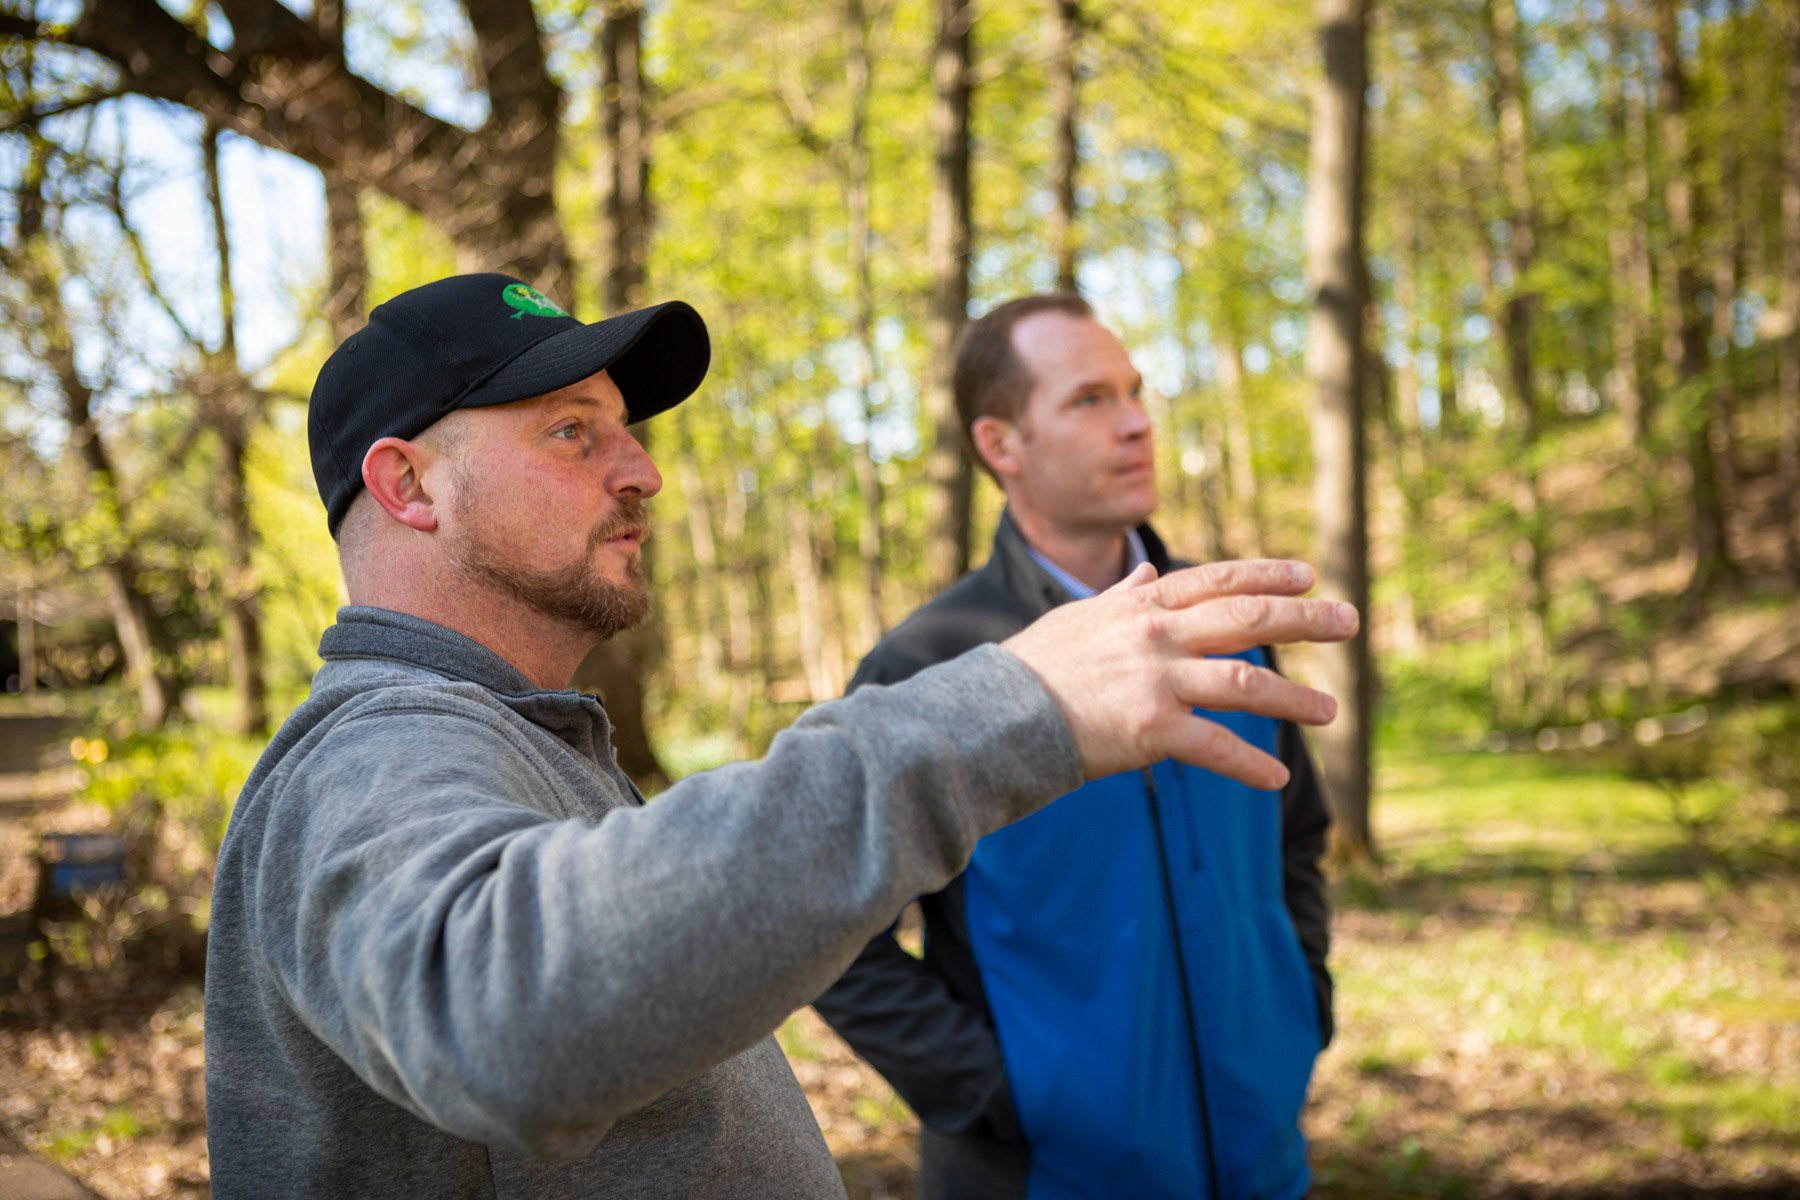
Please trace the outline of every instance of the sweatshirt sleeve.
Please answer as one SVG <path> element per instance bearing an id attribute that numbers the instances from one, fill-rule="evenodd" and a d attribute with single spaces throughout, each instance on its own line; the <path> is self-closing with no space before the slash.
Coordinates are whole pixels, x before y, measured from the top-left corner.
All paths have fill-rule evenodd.
<path id="1" fill-rule="evenodd" d="M 689 778 L 645 807 L 615 810 L 596 823 L 555 820 L 527 804 L 533 790 L 555 785 L 480 705 L 451 696 L 372 702 L 321 732 L 268 802 L 251 920 L 283 992 L 305 1025 L 383 1096 L 458 1136 L 562 1161 L 590 1152 L 613 1121 L 751 1045 L 823 990 L 912 896 L 937 889 L 961 870 L 979 837 L 1079 784 L 1081 767 L 1066 723 L 1031 671 L 1008 652 L 989 646 L 890 688 L 873 687 L 810 711 L 777 739 L 765 758 Z"/>

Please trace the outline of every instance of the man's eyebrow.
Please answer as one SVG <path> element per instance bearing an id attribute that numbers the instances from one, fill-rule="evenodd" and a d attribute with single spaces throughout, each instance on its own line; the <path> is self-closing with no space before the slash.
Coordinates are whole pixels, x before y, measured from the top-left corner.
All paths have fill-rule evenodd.
<path id="1" fill-rule="evenodd" d="M 1080 381 L 1066 389 L 1063 395 L 1063 401 L 1072 400 L 1090 391 L 1105 390 L 1111 386 L 1111 379 L 1104 377 L 1092 377 Z M 1142 372 L 1133 371 L 1131 378 L 1131 387 L 1141 388 L 1143 384 Z"/>
<path id="2" fill-rule="evenodd" d="M 549 398 L 542 398 L 539 406 L 545 409 L 552 409 L 572 405 L 593 409 L 611 410 L 615 405 L 611 398 L 585 394 L 576 393 Z M 621 401 L 615 403 L 622 415 L 628 411 L 628 406 Z"/>

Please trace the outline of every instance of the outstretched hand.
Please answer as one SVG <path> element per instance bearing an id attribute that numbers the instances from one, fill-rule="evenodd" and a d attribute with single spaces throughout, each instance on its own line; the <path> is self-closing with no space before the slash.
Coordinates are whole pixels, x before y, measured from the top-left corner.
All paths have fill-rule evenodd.
<path id="1" fill-rule="evenodd" d="M 1283 764 L 1192 709 L 1243 711 L 1314 726 L 1330 723 L 1338 710 L 1334 698 L 1240 659 L 1206 657 L 1235 654 L 1258 645 L 1344 641 L 1356 635 L 1360 621 L 1354 607 L 1344 603 L 1300 598 L 1315 582 L 1312 569 L 1298 562 L 1256 560 L 1216 563 L 1179 570 L 1159 578 L 1151 565 L 1141 565 L 1119 584 L 1092 598 L 1060 606 L 1002 644 L 1036 673 L 1067 719 L 1089 779 L 1172 759 L 1214 771 L 1261 789 L 1279 789 L 1289 777 Z"/>

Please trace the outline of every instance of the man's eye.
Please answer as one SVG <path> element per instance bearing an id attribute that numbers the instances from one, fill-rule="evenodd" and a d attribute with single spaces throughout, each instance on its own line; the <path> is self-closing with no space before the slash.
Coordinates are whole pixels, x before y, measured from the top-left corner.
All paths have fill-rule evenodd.
<path id="1" fill-rule="evenodd" d="M 580 437 L 581 426 L 577 424 L 571 424 L 554 430 L 551 436 L 557 438 L 562 438 L 566 440 L 576 440 Z"/>

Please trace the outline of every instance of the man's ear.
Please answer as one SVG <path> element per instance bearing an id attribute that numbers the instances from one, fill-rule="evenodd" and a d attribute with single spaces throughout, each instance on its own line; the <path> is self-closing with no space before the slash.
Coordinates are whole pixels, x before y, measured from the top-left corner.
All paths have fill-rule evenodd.
<path id="1" fill-rule="evenodd" d="M 977 452 L 997 478 L 1002 479 L 1018 474 L 1020 432 L 1013 423 L 991 416 L 980 416 L 970 425 L 970 435 Z"/>
<path id="2" fill-rule="evenodd" d="M 366 453 L 362 465 L 362 476 L 366 490 L 379 506 L 396 521 L 418 531 L 429 532 L 437 529 L 438 521 L 433 499 L 425 489 L 422 477 L 426 456 L 415 443 L 394 437 L 384 437 L 373 444 Z"/>

